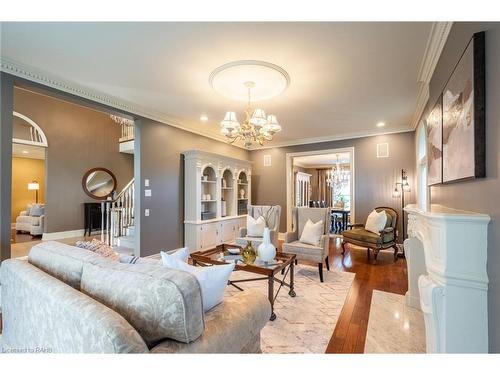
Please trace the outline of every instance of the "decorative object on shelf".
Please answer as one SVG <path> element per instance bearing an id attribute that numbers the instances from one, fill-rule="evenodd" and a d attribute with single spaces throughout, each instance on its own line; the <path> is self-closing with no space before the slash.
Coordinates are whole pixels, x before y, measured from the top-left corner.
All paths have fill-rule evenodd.
<path id="1" fill-rule="evenodd" d="M 29 183 L 28 184 L 28 190 L 34 190 L 35 192 L 35 203 L 38 203 L 38 199 L 39 183 L 35 180 Z"/>
<path id="2" fill-rule="evenodd" d="M 240 189 L 239 193 L 240 195 L 240 199 L 245 199 L 245 191 L 242 187 L 242 189 Z"/>
<path id="3" fill-rule="evenodd" d="M 225 200 L 222 196 L 221 201 L 221 217 L 223 217 L 227 216 L 227 205 Z"/>
<path id="4" fill-rule="evenodd" d="M 222 188 L 227 188 L 227 182 L 225 178 L 222 178 Z"/>
<path id="5" fill-rule="evenodd" d="M 204 182 L 208 181 L 208 176 L 209 175 L 206 174 L 202 175 L 202 181 L 204 181 Z"/>
<path id="6" fill-rule="evenodd" d="M 94 199 L 99 200 L 106 200 L 107 198 L 112 196 L 116 189 L 117 185 L 117 181 L 115 175 L 109 170 L 105 168 L 100 167 L 96 168 L 93 168 L 87 171 L 84 175 L 82 179 L 82 187 L 85 193 Z"/>
<path id="7" fill-rule="evenodd" d="M 455 68 L 444 89 L 442 96 L 443 117 L 442 121 L 443 131 L 443 183 L 485 177 L 486 173 L 485 164 L 485 32 L 474 34 Z"/>
<path id="8" fill-rule="evenodd" d="M 275 258 L 276 254 L 276 250 L 275 246 L 271 243 L 270 238 L 270 230 L 267 226 L 266 228 L 265 226 L 263 236 L 263 241 L 258 247 L 258 253 L 259 259 L 265 262 L 269 262 L 273 260 Z"/>
<path id="9" fill-rule="evenodd" d="M 395 188 L 392 194 L 392 198 L 401 198 L 402 222 L 402 236 L 401 236 L 403 243 L 405 239 L 405 230 L 404 207 L 405 207 L 404 198 L 405 192 L 410 192 L 411 188 L 409 184 L 407 174 L 403 168 L 401 171 L 401 182 L 395 182 Z M 403 258 L 405 254 L 403 245 L 401 245 L 402 251 L 401 255 Z"/>
<path id="10" fill-rule="evenodd" d="M 242 250 L 242 254 L 243 262 L 247 264 L 252 264 L 256 261 L 257 253 L 253 247 L 251 241 L 248 241 L 246 247 Z"/>
<path id="11" fill-rule="evenodd" d="M 245 147 L 249 148 L 255 143 L 262 145 L 266 142 L 271 141 L 276 133 L 282 130 L 275 115 L 266 116 L 265 111 L 259 108 L 252 109 L 252 94 L 255 101 L 272 98 L 280 94 L 288 87 L 290 80 L 288 73 L 280 67 L 267 62 L 251 60 L 243 60 L 229 63 L 217 68 L 210 74 L 209 81 L 212 87 L 222 95 L 234 100 L 247 101 L 247 106 L 245 110 L 245 119 L 241 125 L 238 121 L 235 112 L 228 111 L 221 123 L 221 134 L 225 136 L 231 144 L 237 141 L 243 141 Z"/>

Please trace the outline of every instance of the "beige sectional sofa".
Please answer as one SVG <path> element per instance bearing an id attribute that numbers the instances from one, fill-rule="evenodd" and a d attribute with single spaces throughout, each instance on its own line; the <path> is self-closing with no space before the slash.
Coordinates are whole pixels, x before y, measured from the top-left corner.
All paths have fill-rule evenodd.
<path id="1" fill-rule="evenodd" d="M 204 315 L 200 287 L 195 277 L 187 273 L 163 267 L 158 261 L 145 259 L 137 264 L 126 264 L 110 261 L 86 250 L 52 241 L 39 244 L 32 248 L 27 260 L 8 259 L 2 263 L 0 270 L 2 298 L 3 331 L 1 345 L 3 352 L 35 351 L 75 353 L 260 353 L 260 331 L 269 320 L 271 309 L 267 298 L 259 292 L 248 290 L 227 299 Z"/>

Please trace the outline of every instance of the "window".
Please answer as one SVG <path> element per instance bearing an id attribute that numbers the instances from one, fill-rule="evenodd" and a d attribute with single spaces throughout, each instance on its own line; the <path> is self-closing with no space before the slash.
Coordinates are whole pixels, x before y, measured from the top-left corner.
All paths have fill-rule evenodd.
<path id="1" fill-rule="evenodd" d="M 421 122 L 417 130 L 417 177 L 418 183 L 417 193 L 418 207 L 423 210 L 426 211 L 429 205 L 429 198 L 427 182 L 427 164 L 426 131 L 425 124 Z"/>

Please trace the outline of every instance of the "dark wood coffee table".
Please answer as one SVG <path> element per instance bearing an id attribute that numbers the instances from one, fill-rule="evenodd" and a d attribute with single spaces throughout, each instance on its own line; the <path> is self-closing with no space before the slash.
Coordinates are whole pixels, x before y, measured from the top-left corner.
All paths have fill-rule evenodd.
<path id="1" fill-rule="evenodd" d="M 243 271 L 263 276 L 259 277 L 237 280 L 231 280 L 227 283 L 241 291 L 244 290 L 236 284 L 246 282 L 264 280 L 268 280 L 268 298 L 272 308 L 270 319 L 272 321 L 276 319 L 276 315 L 274 312 L 274 303 L 280 291 L 283 286 L 289 288 L 288 294 L 292 297 L 296 296 L 294 289 L 294 267 L 296 255 L 286 253 L 278 252 L 274 260 L 266 264 L 262 263 L 246 264 L 237 259 L 234 271 Z M 189 255 L 193 261 L 193 265 L 206 266 L 221 264 L 228 264 L 229 260 L 222 259 L 223 256 L 229 256 L 228 248 L 237 248 L 242 249 L 241 246 L 230 244 L 223 244 L 212 249 L 194 252 Z M 280 285 L 275 294 L 274 290 L 275 282 Z M 288 284 L 285 280 L 288 274 L 290 275 Z M 280 273 L 282 275 L 281 279 L 276 276 Z"/>

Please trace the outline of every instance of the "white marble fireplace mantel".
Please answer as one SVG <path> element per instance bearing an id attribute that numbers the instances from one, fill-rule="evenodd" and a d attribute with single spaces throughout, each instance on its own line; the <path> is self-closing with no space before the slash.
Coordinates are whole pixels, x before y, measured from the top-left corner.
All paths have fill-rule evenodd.
<path id="1" fill-rule="evenodd" d="M 409 290 L 407 294 L 407 303 L 414 306 L 417 299 L 424 314 L 426 330 L 427 353 L 488 353 L 488 327 L 487 304 L 488 280 L 486 264 L 487 260 L 487 229 L 490 219 L 489 215 L 451 209 L 443 206 L 432 205 L 430 211 L 422 211 L 415 205 L 407 205 L 404 210 L 408 213 L 408 238 L 405 242 L 405 248 L 408 254 Z M 418 292 L 415 288 L 418 280 Z"/>

